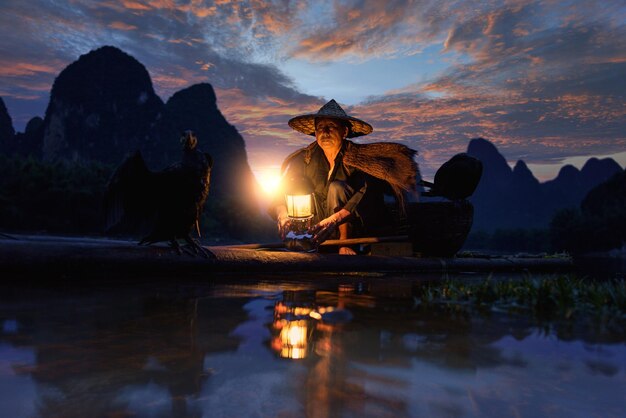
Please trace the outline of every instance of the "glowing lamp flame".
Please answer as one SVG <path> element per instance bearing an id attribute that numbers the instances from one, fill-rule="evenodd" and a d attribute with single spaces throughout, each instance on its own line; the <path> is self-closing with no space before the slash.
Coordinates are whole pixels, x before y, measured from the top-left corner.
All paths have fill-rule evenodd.
<path id="1" fill-rule="evenodd" d="M 288 216 L 292 218 L 307 218 L 313 216 L 312 207 L 312 202 L 311 195 L 309 194 L 307 195 L 286 195 L 286 200 L 287 206 Z"/>
<path id="2" fill-rule="evenodd" d="M 287 208 L 288 216 L 293 219 L 307 219 L 313 217 L 313 188 L 309 179 L 296 177 L 288 179 L 285 197 L 285 201 Z"/>

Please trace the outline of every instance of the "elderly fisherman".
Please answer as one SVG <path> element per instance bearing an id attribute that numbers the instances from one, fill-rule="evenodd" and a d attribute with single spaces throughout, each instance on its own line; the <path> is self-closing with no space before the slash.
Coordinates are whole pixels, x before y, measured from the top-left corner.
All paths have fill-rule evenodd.
<path id="1" fill-rule="evenodd" d="M 372 132 L 372 125 L 349 115 L 332 99 L 315 113 L 293 117 L 288 123 L 294 130 L 315 137 L 315 141 L 287 157 L 283 165 L 284 179 L 305 178 L 312 186 L 316 202 L 315 225 L 312 229 L 313 240 L 319 243 L 337 233 L 340 240 L 372 233 L 389 224 L 389 217 L 384 201 L 385 191 L 393 191 L 402 205 L 403 193 L 415 191 L 418 174 L 417 164 L 414 160 L 415 151 L 401 144 L 387 143 L 357 144 L 347 139 L 366 135 Z M 285 201 L 276 201 L 271 211 L 277 218 L 279 230 L 284 231 L 289 222 Z M 348 246 L 339 247 L 339 254 L 354 255 L 354 249 Z"/>

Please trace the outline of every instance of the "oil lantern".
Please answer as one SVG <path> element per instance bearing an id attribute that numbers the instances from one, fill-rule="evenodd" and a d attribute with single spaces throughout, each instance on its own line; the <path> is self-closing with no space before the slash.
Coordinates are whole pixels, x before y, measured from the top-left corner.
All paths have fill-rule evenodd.
<path id="1" fill-rule="evenodd" d="M 310 180 L 304 177 L 293 177 L 288 179 L 285 191 L 285 202 L 289 219 L 289 225 L 288 230 L 285 236 L 285 243 L 288 248 L 293 250 L 310 251 L 313 247 L 311 243 L 312 236 L 308 233 L 313 221 L 315 204 L 315 198 Z"/>

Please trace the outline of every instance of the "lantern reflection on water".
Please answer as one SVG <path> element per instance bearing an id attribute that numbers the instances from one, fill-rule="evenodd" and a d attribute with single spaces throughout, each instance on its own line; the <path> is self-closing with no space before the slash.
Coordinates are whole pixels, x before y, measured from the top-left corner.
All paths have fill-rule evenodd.
<path id="1" fill-rule="evenodd" d="M 283 300 L 275 303 L 274 308 L 274 319 L 271 325 L 272 338 L 270 345 L 273 351 L 283 358 L 298 359 L 305 359 L 313 352 L 319 355 L 328 355 L 332 347 L 328 336 L 332 333 L 336 326 L 331 323 L 325 323 L 324 317 L 338 311 L 335 306 L 320 306 L 315 302 L 319 292 L 309 291 L 284 291 Z"/>
<path id="2" fill-rule="evenodd" d="M 280 357 L 294 359 L 303 359 L 307 357 L 310 351 L 310 344 L 314 327 L 310 314 L 314 311 L 310 300 L 312 295 L 307 293 L 293 292 L 285 292 L 284 297 L 284 301 L 277 302 L 274 307 L 274 320 L 272 324 L 273 338 L 271 344 L 272 349 L 280 355 Z"/>
<path id="3" fill-rule="evenodd" d="M 280 340 L 280 356 L 284 358 L 297 359 L 303 359 L 307 357 L 308 351 L 308 342 L 309 330 L 310 328 L 307 320 L 298 320 L 296 321 L 286 321 L 280 332 L 279 338 Z"/>
<path id="4" fill-rule="evenodd" d="M 309 344 L 313 328 L 311 320 L 308 316 L 312 311 L 312 308 L 288 306 L 279 301 L 275 306 L 275 319 L 272 325 L 273 331 L 278 331 L 278 335 L 273 338 L 271 345 L 273 350 L 277 352 L 282 358 L 302 359 L 307 357 L 309 350 Z"/>

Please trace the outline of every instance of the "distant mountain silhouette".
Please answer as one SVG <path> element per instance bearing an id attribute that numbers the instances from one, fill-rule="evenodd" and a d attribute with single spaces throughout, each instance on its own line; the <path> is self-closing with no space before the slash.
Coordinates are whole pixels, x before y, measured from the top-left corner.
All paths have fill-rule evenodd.
<path id="1" fill-rule="evenodd" d="M 591 158 L 581 170 L 569 165 L 563 167 L 555 179 L 544 183 L 538 181 L 522 160 L 518 161 L 512 170 L 492 142 L 482 138 L 470 140 L 467 153 L 482 161 L 484 169 L 481 181 L 471 200 L 475 206 L 474 230 L 492 231 L 499 228 L 507 229 L 520 228 L 547 228 L 553 215 L 557 210 L 578 205 L 591 188 L 601 183 L 622 169 L 614 160 Z"/>
<path id="2" fill-rule="evenodd" d="M 11 118 L 6 107 L 4 101 L 0 96 L 0 153 L 4 153 L 6 154 L 11 152 L 15 133 Z"/>
<path id="3" fill-rule="evenodd" d="M 551 195 L 557 200 L 561 201 L 563 206 L 578 206 L 583 198 L 592 188 L 611 177 L 611 176 L 623 169 L 612 159 L 608 158 L 600 160 L 596 158 L 591 158 L 585 164 L 581 170 L 569 165 L 564 166 L 554 180 L 548 181 L 543 185 L 546 192 Z"/>
<path id="4" fill-rule="evenodd" d="M 32 156 L 36 158 L 41 158 L 43 131 L 43 120 L 39 117 L 32 118 L 28 123 L 24 132 L 15 132 L 12 125 L 12 121 L 1 97 L 0 99 L 0 153 L 9 156 L 21 156 L 23 157 Z"/>
<path id="5" fill-rule="evenodd" d="M 529 226 L 537 226 L 535 220 L 537 213 L 528 200 L 528 193 L 532 196 L 538 193 L 536 181 L 524 163 L 518 162 L 514 171 L 510 168 L 505 159 L 492 143 L 482 138 L 470 140 L 467 151 L 468 154 L 477 158 L 483 163 L 483 176 L 471 200 L 475 208 L 474 225 L 472 230 L 491 230 L 499 228 L 515 228 L 522 225 Z M 533 201 L 538 199 L 533 197 Z"/>
<path id="6" fill-rule="evenodd" d="M 43 141 L 43 156 L 44 160 L 96 161 L 113 164 L 119 163 L 127 153 L 137 149 L 141 150 L 149 164 L 166 163 L 155 158 L 155 150 L 162 139 L 155 125 L 163 109 L 163 103 L 154 91 L 150 77 L 144 66 L 131 56 L 114 47 L 105 46 L 84 55 L 64 69 L 55 80 L 44 120 Z M 174 142 L 178 138 L 167 138 Z"/>
<path id="7" fill-rule="evenodd" d="M 21 132 L 16 133 L 12 150 L 12 154 L 24 157 L 31 156 L 38 159 L 42 157 L 43 139 L 43 119 L 40 117 L 34 117 L 26 124 L 25 132 L 21 133 Z"/>

